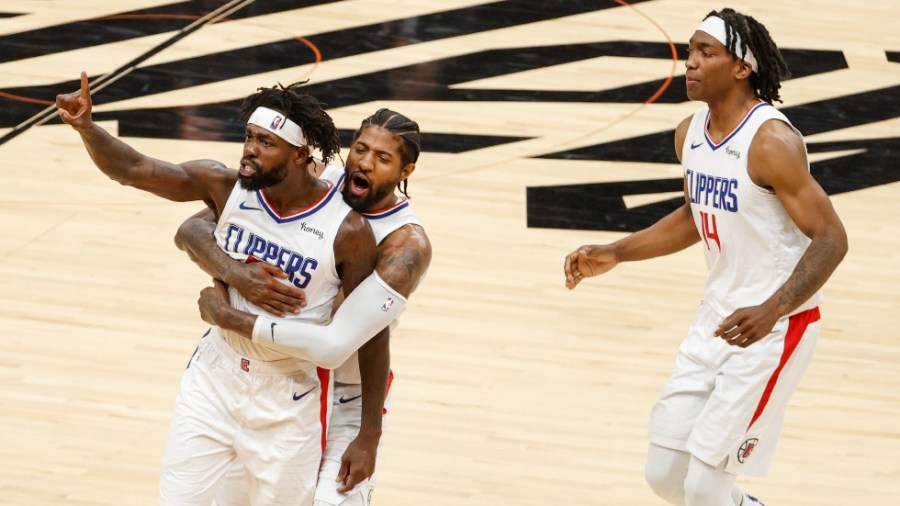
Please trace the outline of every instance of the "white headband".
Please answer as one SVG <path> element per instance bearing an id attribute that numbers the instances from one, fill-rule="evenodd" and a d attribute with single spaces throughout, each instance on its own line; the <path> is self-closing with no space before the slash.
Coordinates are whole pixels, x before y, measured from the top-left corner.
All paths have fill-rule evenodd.
<path id="1" fill-rule="evenodd" d="M 282 114 L 274 110 L 264 107 L 257 107 L 248 120 L 248 124 L 253 124 L 262 128 L 280 137 L 289 143 L 295 146 L 302 146 L 306 145 L 306 139 L 300 126 Z"/>
<path id="2" fill-rule="evenodd" d="M 726 42 L 727 38 L 726 31 L 726 24 L 724 20 L 717 16 L 709 16 L 695 30 L 702 31 L 710 35 L 727 47 Z M 754 72 L 758 72 L 758 63 L 748 45 L 746 54 L 740 54 L 742 50 L 741 48 L 742 42 L 740 37 L 736 31 L 734 32 L 735 42 L 736 56 L 750 65 Z"/>

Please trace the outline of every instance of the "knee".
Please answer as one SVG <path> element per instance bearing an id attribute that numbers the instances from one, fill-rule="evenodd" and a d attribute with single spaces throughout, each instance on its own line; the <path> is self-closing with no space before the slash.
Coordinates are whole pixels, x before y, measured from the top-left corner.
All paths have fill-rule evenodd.
<path id="1" fill-rule="evenodd" d="M 684 504 L 683 500 L 684 492 L 684 476 L 678 474 L 674 468 L 655 465 L 648 465 L 645 468 L 645 479 L 655 494 L 670 504 Z"/>
<path id="2" fill-rule="evenodd" d="M 693 483 L 689 480 L 685 485 L 685 489 L 684 493 L 685 497 L 685 505 L 692 505 L 701 506 L 710 505 L 714 505 L 718 506 L 722 504 L 718 492 L 707 487 L 700 483 L 694 482 Z"/>

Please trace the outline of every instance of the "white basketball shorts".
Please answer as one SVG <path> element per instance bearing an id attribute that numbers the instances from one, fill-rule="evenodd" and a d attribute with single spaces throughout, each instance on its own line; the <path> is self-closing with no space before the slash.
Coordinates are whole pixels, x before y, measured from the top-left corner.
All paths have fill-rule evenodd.
<path id="1" fill-rule="evenodd" d="M 165 448 L 160 483 L 160 504 L 174 506 L 211 505 L 218 481 L 238 462 L 247 472 L 251 505 L 311 505 L 323 449 L 331 401 L 331 373 L 310 363 L 291 359 L 269 362 L 256 361 L 239 355 L 225 342 L 214 326 L 206 335 L 193 355 L 183 376 Z"/>
<path id="2" fill-rule="evenodd" d="M 730 345 L 713 334 L 723 318 L 702 303 L 678 352 L 675 368 L 651 414 L 650 423 L 650 442 L 671 449 L 688 452 L 711 466 L 717 466 L 727 460 L 725 470 L 733 474 L 764 476 L 769 470 L 788 402 L 812 358 L 819 331 L 819 309 L 815 308 L 779 320 L 769 335 L 745 348 Z"/>

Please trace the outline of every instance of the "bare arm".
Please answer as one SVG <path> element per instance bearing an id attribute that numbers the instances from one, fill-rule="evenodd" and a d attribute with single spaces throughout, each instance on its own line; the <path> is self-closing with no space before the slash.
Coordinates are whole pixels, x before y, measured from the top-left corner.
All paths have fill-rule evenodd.
<path id="1" fill-rule="evenodd" d="M 687 248 L 700 241 L 700 237 L 693 220 L 687 188 L 685 181 L 684 192 L 684 204 L 649 227 L 634 233 L 610 244 L 581 246 L 566 257 L 564 265 L 564 273 L 566 277 L 566 286 L 571 290 L 585 278 L 600 275 L 610 270 L 620 262 L 644 260 L 677 252 Z M 682 147 L 687 129 L 691 118 L 687 118 L 676 128 L 675 137 L 676 153 L 680 161 Z"/>
<path id="2" fill-rule="evenodd" d="M 848 249 L 846 232 L 826 193 L 809 173 L 805 147 L 799 135 L 788 125 L 780 121 L 768 121 L 760 128 L 750 148 L 748 164 L 750 176 L 757 185 L 772 189 L 787 213 L 797 226 L 811 241 L 789 278 L 761 305 L 737 310 L 723 321 L 715 334 L 736 345 L 747 346 L 759 340 L 771 331 L 778 319 L 790 314 L 822 287 L 844 257 Z"/>
<path id="3" fill-rule="evenodd" d="M 188 218 L 179 228 L 175 237 L 176 246 L 182 250 L 203 270 L 215 279 L 219 279 L 233 287 L 250 302 L 276 316 L 281 317 L 288 313 L 296 314 L 305 304 L 305 294 L 302 289 L 280 281 L 288 277 L 287 273 L 276 266 L 263 262 L 244 263 L 230 257 L 217 244 L 214 237 L 216 218 L 212 210 L 207 208 Z"/>
<path id="4" fill-rule="evenodd" d="M 358 356 L 362 386 L 362 409 L 360 430 L 356 438 L 349 445 L 342 458 L 342 466 L 337 478 L 343 483 L 338 491 L 347 492 L 361 481 L 373 475 L 378 444 L 382 431 L 382 418 L 390 363 L 389 330 L 386 329 L 360 347 Z M 382 241 L 378 249 L 377 271 L 379 276 L 401 295 L 408 298 L 419 284 L 430 264 L 432 254 L 431 243 L 420 225 L 408 224 L 393 232 Z"/>
<path id="5" fill-rule="evenodd" d="M 237 178 L 237 172 L 213 161 L 198 161 L 180 165 L 152 158 L 141 153 L 95 124 L 91 117 L 92 102 L 86 73 L 82 72 L 80 91 L 58 95 L 55 102 L 61 119 L 78 131 L 89 154 L 97 167 L 109 177 L 122 184 L 135 187 L 174 201 L 204 200 L 210 207 L 222 206 Z"/>

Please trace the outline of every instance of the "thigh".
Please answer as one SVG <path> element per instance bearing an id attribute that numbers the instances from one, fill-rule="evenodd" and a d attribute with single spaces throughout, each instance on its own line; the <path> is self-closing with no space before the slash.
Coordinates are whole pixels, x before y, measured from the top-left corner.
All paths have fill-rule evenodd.
<path id="1" fill-rule="evenodd" d="M 271 506 L 285 505 L 298 506 L 311 505 L 321 463 L 331 403 L 331 391 L 330 374 L 323 370 L 314 369 L 310 372 L 287 377 L 258 378 L 253 390 L 253 403 L 245 412 L 245 423 L 237 443 L 238 458 L 246 468 L 252 504 Z"/>
<path id="2" fill-rule="evenodd" d="M 227 471 L 225 475 L 216 486 L 215 499 L 216 499 L 215 506 L 250 506 L 249 474 L 243 464 L 236 460 Z"/>
<path id="3" fill-rule="evenodd" d="M 689 445 L 690 452 L 708 464 L 715 465 L 728 459 L 727 470 L 733 474 L 764 474 L 770 463 L 789 399 L 812 358 L 818 333 L 818 323 L 811 324 L 801 316 L 779 319 L 769 336 L 749 347 L 736 349 L 722 367 L 713 393 L 694 429 Z"/>
<path id="4" fill-rule="evenodd" d="M 673 371 L 663 388 L 658 400 L 651 411 L 650 422 L 650 442 L 656 445 L 680 451 L 686 451 L 689 437 L 713 390 L 716 376 L 716 363 L 710 355 L 709 345 L 712 319 L 709 309 L 702 305 L 696 314 L 685 338 L 679 347 Z"/>
<path id="5" fill-rule="evenodd" d="M 160 504 L 208 506 L 211 502 L 215 486 L 235 459 L 233 444 L 239 426 L 233 416 L 237 386 L 229 370 L 216 360 L 217 356 L 201 343 L 184 374 L 173 414 L 165 447 L 159 487 Z"/>

